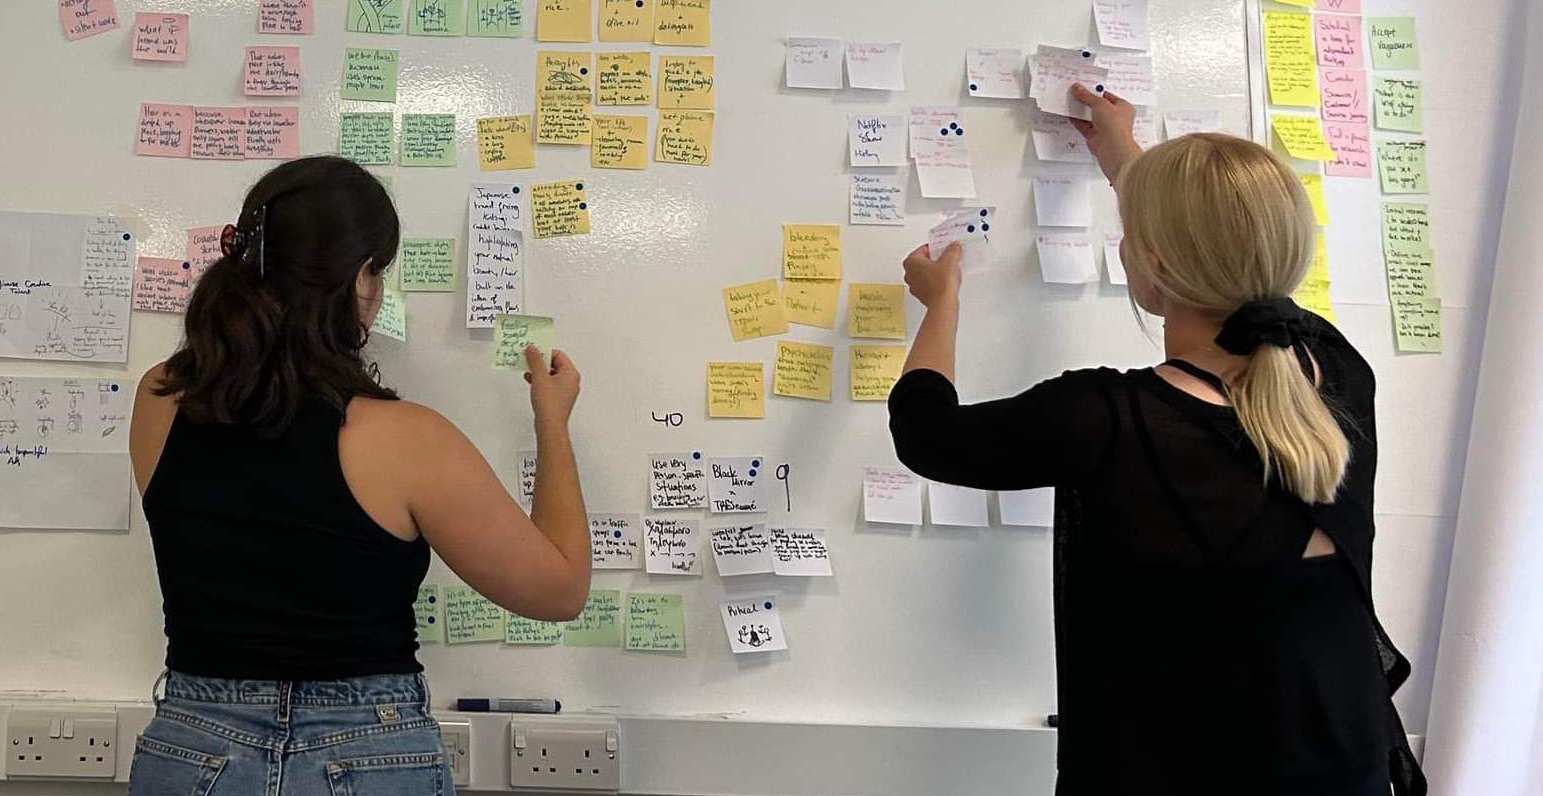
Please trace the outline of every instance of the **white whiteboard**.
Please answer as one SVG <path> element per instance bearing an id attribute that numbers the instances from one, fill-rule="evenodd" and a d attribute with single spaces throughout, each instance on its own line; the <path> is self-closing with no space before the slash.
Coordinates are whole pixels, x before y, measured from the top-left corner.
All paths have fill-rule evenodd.
<path id="1" fill-rule="evenodd" d="M 1055 710 L 1048 533 L 1034 529 L 895 529 L 860 522 L 861 468 L 893 463 L 883 406 L 845 400 L 845 331 L 796 326 L 780 339 L 836 345 L 835 399 L 828 404 L 769 396 L 764 421 L 708 421 L 705 416 L 705 362 L 772 359 L 776 338 L 732 343 L 724 317 L 721 288 L 779 275 L 782 223 L 845 223 L 848 206 L 847 114 L 957 103 L 968 117 L 979 202 L 999 208 L 994 264 L 965 278 L 959 372 L 966 401 L 1009 394 L 1065 369 L 1093 364 L 1145 365 L 1161 353 L 1134 323 L 1123 288 L 1045 285 L 1035 262 L 1030 177 L 1042 168 L 1028 139 L 1030 111 L 1019 102 L 968 98 L 963 74 L 965 48 L 1086 44 L 1094 34 L 1087 4 L 1059 2 L 718 2 L 707 50 L 652 49 L 717 55 L 717 117 L 712 167 L 656 165 L 637 173 L 589 169 L 588 148 L 539 147 L 535 170 L 502 173 L 523 184 L 584 177 L 595 227 L 588 236 L 529 242 L 526 294 L 529 311 L 557 316 L 559 340 L 585 372 L 585 391 L 574 420 L 575 440 L 591 512 L 646 513 L 650 453 L 700 449 L 714 456 L 757 455 L 790 465 L 792 511 L 769 514 L 772 524 L 827 528 L 836 577 L 806 580 L 746 575 L 727 585 L 710 567 L 700 580 L 598 571 L 596 587 L 685 593 L 689 652 L 685 658 L 573 648 L 429 647 L 421 654 L 439 702 L 463 695 L 554 696 L 575 708 L 613 706 L 632 714 L 729 714 L 776 720 L 992 725 L 1033 722 Z M 382 110 L 385 106 L 337 101 L 343 46 L 390 47 L 402 51 L 397 113 L 456 113 L 460 166 L 452 169 L 389 168 L 407 236 L 464 237 L 467 187 L 477 181 L 474 118 L 532 111 L 534 41 L 344 34 L 341 8 L 318 10 L 314 37 L 259 36 L 252 3 L 182 0 L 193 21 L 188 65 L 131 63 L 126 30 L 66 44 L 52 2 L 28 3 L 11 17 L 15 46 L 0 51 L 0 65 L 17 75 L 51 64 L 50 77 L 8 90 L 8 105 L 48 145 L 0 147 L 0 209 L 111 214 L 136 219 L 140 255 L 178 256 L 188 228 L 229 222 L 246 187 L 270 164 L 135 158 L 132 133 L 140 101 L 241 106 L 241 46 L 296 43 L 302 48 L 301 145 L 305 153 L 334 149 L 340 110 Z M 50 639 L 43 647 L 0 652 L 0 683 L 115 698 L 142 696 L 161 667 L 159 599 L 143 519 L 137 513 L 128 536 L 9 534 L 0 579 L 19 594 L 46 589 L 60 598 L 0 616 L 0 635 Z M 463 294 L 411 295 L 407 346 L 382 339 L 373 348 L 388 383 L 442 411 L 468 433 L 512 487 L 518 477 L 518 452 L 533 447 L 523 383 L 492 370 L 489 332 L 465 330 Z M 1161 108 L 1217 108 L 1230 131 L 1250 132 L 1244 10 L 1235 0 L 1152 0 L 1151 21 Z M 904 42 L 906 91 L 813 92 L 781 87 L 786 33 Z M 913 181 L 907 227 L 842 227 L 844 275 L 847 282 L 897 282 L 900 260 L 957 201 L 919 199 Z M 789 652 L 731 657 L 717 613 L 720 598 L 780 592 Z M 181 317 L 134 314 L 128 373 L 134 376 L 173 350 Z M 124 369 L 49 366 L 5 361 L 0 373 L 124 374 Z M 1094 241 L 1116 228 L 1110 191 L 1096 186 Z M 627 50 L 635 44 L 543 45 L 547 49 Z M 682 412 L 684 425 L 667 429 L 650 416 Z M 148 2 L 118 0 L 119 11 L 163 10 Z M 1408 468 L 1428 469 L 1388 456 L 1384 470 Z M 455 583 L 436 562 L 430 581 Z"/>

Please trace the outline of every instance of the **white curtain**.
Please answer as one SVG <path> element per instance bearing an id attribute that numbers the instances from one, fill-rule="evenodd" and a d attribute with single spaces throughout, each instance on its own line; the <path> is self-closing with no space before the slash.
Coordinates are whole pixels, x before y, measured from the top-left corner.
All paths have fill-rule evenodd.
<path id="1" fill-rule="evenodd" d="M 1537 796 L 1543 793 L 1543 561 L 1543 144 L 1543 3 L 1529 0 L 1513 5 L 1517 23 L 1526 26 L 1515 62 L 1524 72 L 1519 91 L 1506 98 L 1518 102 L 1516 136 L 1481 363 L 1451 571 L 1441 633 L 1424 758 L 1433 796 Z M 1503 108 L 1473 108 L 1475 114 L 1503 112 Z"/>

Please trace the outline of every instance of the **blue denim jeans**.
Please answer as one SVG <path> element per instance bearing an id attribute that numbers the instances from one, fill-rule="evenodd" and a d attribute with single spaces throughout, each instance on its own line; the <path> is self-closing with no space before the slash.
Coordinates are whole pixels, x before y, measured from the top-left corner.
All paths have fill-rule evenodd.
<path id="1" fill-rule="evenodd" d="M 158 698 L 155 716 L 138 741 L 131 768 L 129 792 L 132 796 L 452 796 L 454 789 L 437 722 L 429 715 L 427 681 L 420 675 L 383 675 L 332 681 L 252 681 L 199 677 L 167 672 L 164 698 Z"/>

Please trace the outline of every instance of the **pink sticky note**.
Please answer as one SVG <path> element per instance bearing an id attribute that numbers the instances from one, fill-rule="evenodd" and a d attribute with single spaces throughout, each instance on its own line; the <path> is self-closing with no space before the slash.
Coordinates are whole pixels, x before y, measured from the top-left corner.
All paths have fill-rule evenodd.
<path id="1" fill-rule="evenodd" d="M 188 57 L 189 37 L 189 18 L 188 14 L 154 13 L 141 12 L 135 15 L 132 48 L 132 57 L 137 60 L 186 62 Z"/>
<path id="2" fill-rule="evenodd" d="M 1313 17 L 1318 61 L 1319 65 L 1358 69 L 1364 69 L 1365 63 L 1362 30 L 1362 17 L 1357 15 L 1318 14 Z"/>
<path id="3" fill-rule="evenodd" d="M 1333 122 L 1325 122 L 1324 127 L 1325 135 L 1337 158 L 1325 164 L 1325 175 L 1368 178 L 1372 175 L 1372 158 L 1370 130 L 1368 124 L 1357 124 Z"/>
<path id="4" fill-rule="evenodd" d="M 245 107 L 204 107 L 194 106 L 193 111 L 193 122 L 190 157 L 197 159 L 213 159 L 236 160 L 245 159 L 245 131 L 247 115 Z"/>
<path id="5" fill-rule="evenodd" d="M 245 48 L 245 63 L 244 94 L 250 96 L 295 96 L 301 94 L 301 68 L 299 47 L 289 46 L 250 46 Z"/>
<path id="6" fill-rule="evenodd" d="M 60 20 L 66 39 L 72 41 L 96 35 L 117 28 L 119 23 L 114 0 L 58 0 Z"/>
<path id="7" fill-rule="evenodd" d="M 289 34 L 309 34 L 313 32 L 313 21 L 314 13 L 312 0 L 261 0 L 259 7 L 258 33 Z"/>
<path id="8" fill-rule="evenodd" d="M 195 275 L 199 275 L 223 256 L 221 241 L 224 225 L 191 228 L 186 231 L 187 242 L 185 259 L 189 262 Z"/>
<path id="9" fill-rule="evenodd" d="M 191 289 L 193 274 L 190 262 L 183 260 L 140 256 L 138 260 L 133 282 L 132 299 L 132 309 L 158 312 L 184 312 Z"/>
<path id="10" fill-rule="evenodd" d="M 146 156 L 175 157 L 189 157 L 193 125 L 193 111 L 189 106 L 142 103 L 137 133 L 136 154 Z"/>
<path id="11" fill-rule="evenodd" d="M 1320 68 L 1321 115 L 1324 120 L 1358 123 L 1369 123 L 1370 95 L 1368 89 L 1367 74 L 1364 69 Z"/>
<path id="12" fill-rule="evenodd" d="M 247 108 L 246 139 L 246 157 L 250 159 L 284 159 L 296 157 L 299 153 L 299 107 L 252 106 Z"/>
<path id="13" fill-rule="evenodd" d="M 1320 10 L 1344 13 L 1355 13 L 1357 14 L 1361 12 L 1361 0 L 1317 0 L 1316 5 Z"/>

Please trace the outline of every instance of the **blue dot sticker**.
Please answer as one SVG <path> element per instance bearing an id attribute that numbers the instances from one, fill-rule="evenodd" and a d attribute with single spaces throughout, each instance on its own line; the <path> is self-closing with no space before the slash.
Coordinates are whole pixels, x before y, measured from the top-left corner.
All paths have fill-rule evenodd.
<path id="1" fill-rule="evenodd" d="M 119 385 L 115 383 L 110 385 L 110 389 L 113 393 L 119 391 Z"/>
<path id="2" fill-rule="evenodd" d="M 1083 49 L 1080 55 L 1084 58 L 1091 58 L 1092 54 L 1089 50 Z"/>
<path id="3" fill-rule="evenodd" d="M 581 210 L 587 209 L 587 203 L 585 202 L 580 202 L 578 206 Z"/>
<path id="4" fill-rule="evenodd" d="M 984 232 L 989 231 L 989 223 L 982 222 L 981 226 L 981 230 Z"/>
<path id="5" fill-rule="evenodd" d="M 758 468 L 761 464 L 759 459 L 753 459 L 750 465 L 754 468 Z"/>
<path id="6" fill-rule="evenodd" d="M 181 263 L 181 268 L 184 270 L 190 270 L 190 263 L 186 262 Z"/>
<path id="7" fill-rule="evenodd" d="M 752 469 L 750 470 L 749 471 L 749 476 L 754 477 L 758 474 L 756 469 Z"/>
<path id="8" fill-rule="evenodd" d="M 954 130 L 958 130 L 959 126 L 957 122 L 950 122 L 949 127 Z"/>
<path id="9" fill-rule="evenodd" d="M 518 186 L 513 186 L 512 189 L 512 193 L 516 194 L 520 193 L 520 187 Z"/>
<path id="10" fill-rule="evenodd" d="M 956 127 L 956 135 L 962 136 L 965 132 L 963 127 Z"/>
<path id="11" fill-rule="evenodd" d="M 437 619 L 432 615 L 427 618 L 427 623 L 432 625 L 436 623 Z"/>
<path id="12" fill-rule="evenodd" d="M 700 460 L 703 455 L 699 452 L 693 452 L 693 460 Z"/>
<path id="13" fill-rule="evenodd" d="M 979 89 L 977 84 L 971 83 L 968 88 L 972 91 L 978 91 Z"/>
<path id="14" fill-rule="evenodd" d="M 940 134 L 945 136 L 949 134 L 950 130 L 947 128 L 943 128 L 940 130 Z"/>
<path id="15" fill-rule="evenodd" d="M 764 604 L 765 609 L 770 610 L 772 609 L 773 605 L 772 601 L 766 601 Z"/>
<path id="16" fill-rule="evenodd" d="M 613 532 L 614 538 L 622 538 L 623 532 L 619 530 Z"/>
<path id="17" fill-rule="evenodd" d="M 430 595 L 427 601 L 431 604 L 437 603 L 437 595 Z"/>
<path id="18" fill-rule="evenodd" d="M 1097 84 L 1095 87 L 1095 92 L 1102 94 L 1105 90 L 1104 84 Z"/>
<path id="19" fill-rule="evenodd" d="M 122 238 L 125 242 L 131 240 L 131 234 L 126 232 L 122 234 Z"/>
<path id="20" fill-rule="evenodd" d="M 636 7 L 640 8 L 644 8 L 645 4 L 644 0 L 636 0 Z"/>
<path id="21" fill-rule="evenodd" d="M 579 191 L 583 191 L 584 187 L 583 183 L 576 183 L 575 190 Z"/>
<path id="22" fill-rule="evenodd" d="M 982 208 L 978 214 L 983 218 L 988 216 L 988 209 Z"/>
<path id="23" fill-rule="evenodd" d="M 976 228 L 974 224 L 968 224 L 967 227 L 967 232 L 972 233 L 974 232 Z"/>
<path id="24" fill-rule="evenodd" d="M 587 75 L 588 69 L 587 67 L 581 67 L 580 71 L 581 75 Z"/>

